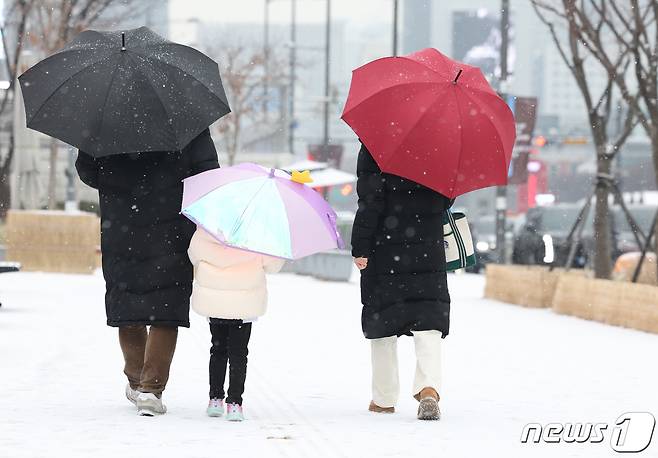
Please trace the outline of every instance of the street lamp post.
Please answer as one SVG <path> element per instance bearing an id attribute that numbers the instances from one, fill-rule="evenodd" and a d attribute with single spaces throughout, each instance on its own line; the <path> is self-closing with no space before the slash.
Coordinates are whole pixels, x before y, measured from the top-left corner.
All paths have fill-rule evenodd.
<path id="1" fill-rule="evenodd" d="M 392 28 L 393 26 L 392 37 L 392 55 L 397 57 L 398 47 L 398 19 L 399 15 L 398 11 L 399 7 L 399 0 L 393 0 L 393 23 Z"/>
<path id="2" fill-rule="evenodd" d="M 496 190 L 495 208 L 496 210 L 496 237 L 497 259 L 499 263 L 506 263 L 506 248 L 505 244 L 506 222 L 507 196 L 507 191 L 506 186 L 498 186 Z M 501 28 L 500 71 L 499 92 L 503 93 L 507 90 L 506 86 L 506 82 L 508 75 L 508 65 L 509 25 L 509 0 L 501 0 Z"/>
<path id="3" fill-rule="evenodd" d="M 263 97 L 262 108 L 265 121 L 268 121 L 268 109 L 269 87 L 269 56 L 270 52 L 269 41 L 269 4 L 270 0 L 264 0 L 264 45 L 263 49 L 264 61 L 263 90 Z"/>
<path id="4" fill-rule="evenodd" d="M 76 154 L 74 146 L 68 146 L 68 160 L 66 172 L 67 183 L 66 188 L 65 211 L 70 212 L 76 212 L 79 208 L 76 192 L 75 177 L 76 177 L 75 160 Z"/>
<path id="5" fill-rule="evenodd" d="M 296 0 L 291 0 L 291 20 L 290 41 L 291 39 L 290 48 L 290 89 L 289 112 L 290 117 L 289 122 L 289 152 L 294 155 L 294 131 L 296 122 L 295 121 L 295 94 L 296 64 Z"/>
<path id="6" fill-rule="evenodd" d="M 331 0 L 326 0 L 326 20 L 325 53 L 325 79 L 324 98 L 325 96 L 324 105 L 324 126 L 323 145 L 327 146 L 329 143 L 329 116 L 330 94 L 330 63 L 331 41 Z"/>

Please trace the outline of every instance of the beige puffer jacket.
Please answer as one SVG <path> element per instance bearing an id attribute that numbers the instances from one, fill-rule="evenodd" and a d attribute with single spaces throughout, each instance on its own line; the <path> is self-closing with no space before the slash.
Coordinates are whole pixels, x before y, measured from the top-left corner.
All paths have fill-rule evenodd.
<path id="1" fill-rule="evenodd" d="M 285 261 L 281 259 L 232 248 L 222 244 L 204 230 L 198 227 L 192 238 L 188 252 L 191 261 L 194 266 L 195 275 L 191 300 L 191 306 L 194 311 L 205 317 L 229 319 L 253 319 L 261 316 L 266 312 L 267 300 L 266 273 L 276 273 L 281 269 Z"/>

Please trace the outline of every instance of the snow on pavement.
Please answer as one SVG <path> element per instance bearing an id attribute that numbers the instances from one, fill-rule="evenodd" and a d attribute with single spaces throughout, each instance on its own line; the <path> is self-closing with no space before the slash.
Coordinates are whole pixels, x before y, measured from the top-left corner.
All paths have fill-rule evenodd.
<path id="1" fill-rule="evenodd" d="M 600 444 L 520 444 L 521 428 L 529 422 L 613 423 L 619 414 L 630 411 L 649 411 L 658 417 L 658 336 L 557 315 L 547 310 L 526 309 L 482 299 L 483 277 L 471 275 L 451 275 L 449 280 L 453 304 L 451 334 L 444 342 L 443 419 L 439 422 L 420 422 L 415 419 L 416 403 L 410 396 L 414 364 L 412 339 L 400 338 L 402 399 L 394 416 L 367 413 L 369 398 L 369 346 L 361 333 L 358 283 L 330 283 L 284 273 L 270 277 L 270 310 L 253 328 L 244 411 L 249 420 L 239 424 L 206 417 L 209 333 L 205 321 L 192 313 L 192 328 L 181 332 L 165 399 L 170 413 L 160 418 L 137 417 L 133 406 L 123 398 L 124 380 L 116 329 L 105 327 L 102 277 L 32 273 L 0 274 L 0 449 L 0 457 L 138 457 L 156 455 L 162 457 L 213 457 L 235 453 L 242 457 L 535 457 L 583 457 L 618 456 L 609 446 L 609 436 Z M 638 456 L 658 456 L 658 432 L 650 447 Z"/>

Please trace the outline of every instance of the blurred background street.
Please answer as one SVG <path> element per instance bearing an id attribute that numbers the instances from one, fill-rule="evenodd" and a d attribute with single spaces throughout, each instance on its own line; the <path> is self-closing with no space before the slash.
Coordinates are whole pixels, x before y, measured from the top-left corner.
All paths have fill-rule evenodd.
<path id="1" fill-rule="evenodd" d="M 489 261 L 566 265 L 571 239 L 567 238 L 582 208 L 592 198 L 592 191 L 601 171 L 611 176 L 621 193 L 606 192 L 610 202 L 597 218 L 595 208 L 584 215 L 585 224 L 570 265 L 595 269 L 599 278 L 609 278 L 615 261 L 624 253 L 639 251 L 658 204 L 651 142 L 637 115 L 629 119 L 631 108 L 618 89 L 610 87 L 606 69 L 591 58 L 586 61 L 588 103 L 578 80 L 563 59 L 566 24 L 548 16 L 540 1 L 507 2 L 498 0 L 428 1 L 363 0 L 358 2 L 309 0 L 248 0 L 243 2 L 191 0 L 86 0 L 90 10 L 85 14 L 67 13 L 65 0 L 39 2 L 23 22 L 21 13 L 31 2 L 4 0 L 5 61 L 0 67 L 2 99 L 0 114 L 1 213 L 11 209 L 78 209 L 97 212 L 96 192 L 80 183 L 72 169 L 74 150 L 58 141 L 26 128 L 19 91 L 15 91 L 10 79 L 53 52 L 83 28 L 124 29 L 145 25 L 172 40 L 198 48 L 219 62 L 233 112 L 211 127 L 222 164 L 250 161 L 282 168 L 311 159 L 310 168 L 340 170 L 345 174 L 327 173 L 318 186 L 347 222 L 356 208 L 354 176 L 358 139 L 339 118 L 348 92 L 351 70 L 376 58 L 396 53 L 401 54 L 432 46 L 454 58 L 478 66 L 509 103 L 517 118 L 518 138 L 507 189 L 490 188 L 463 195 L 454 206 L 466 212 L 471 222 L 480 261 L 476 271 Z M 592 133 L 591 103 L 605 111 L 603 148 L 615 149 L 604 169 L 600 170 L 601 144 Z M 606 267 L 594 268 L 596 253 L 605 244 Z M 637 225 L 633 230 L 619 204 L 623 200 Z M 559 32 L 557 43 L 543 20 L 549 20 Z M 597 249 L 596 242 L 607 232 L 611 233 Z"/>

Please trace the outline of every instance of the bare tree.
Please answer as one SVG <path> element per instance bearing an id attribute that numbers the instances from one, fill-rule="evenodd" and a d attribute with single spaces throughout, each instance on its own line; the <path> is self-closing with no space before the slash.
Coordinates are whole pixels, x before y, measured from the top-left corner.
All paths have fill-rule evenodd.
<path id="1" fill-rule="evenodd" d="M 618 132 L 611 133 L 609 127 L 612 113 L 618 110 L 618 104 L 614 102 L 616 82 L 620 75 L 626 74 L 633 59 L 632 51 L 621 42 L 615 39 L 604 10 L 591 6 L 602 0 L 531 0 L 538 17 L 547 27 L 562 60 L 568 67 L 583 97 L 595 148 L 597 175 L 596 179 L 594 224 L 595 248 L 594 270 L 597 278 L 609 278 L 611 273 L 612 257 L 611 223 L 608 201 L 610 190 L 609 186 L 613 183 L 612 172 L 612 162 L 637 124 L 637 119 L 633 109 L 620 114 L 624 119 Z M 592 67 L 602 71 L 606 75 L 604 88 L 597 94 L 591 71 Z M 592 51 L 591 42 L 598 48 L 606 49 L 610 58 L 609 65 L 602 65 L 599 59 Z M 629 101 L 636 100 L 637 95 L 629 95 Z M 593 35 L 589 36 L 587 28 L 591 28 Z M 583 17 L 587 18 L 587 26 L 583 22 Z"/>
<path id="2" fill-rule="evenodd" d="M 63 47 L 77 34 L 93 25 L 109 7 L 118 2 L 118 0 L 41 0 L 34 5 L 31 21 L 33 32 L 31 36 L 32 45 L 40 50 L 45 56 L 50 55 Z M 54 209 L 56 205 L 57 169 L 57 160 L 60 141 L 52 137 L 50 141 L 50 148 L 48 190 L 48 209 Z"/>
<path id="3" fill-rule="evenodd" d="M 28 19 L 36 2 L 32 0 L 12 0 L 5 3 L 5 15 L 4 22 L 0 27 L 0 32 L 2 36 L 2 46 L 8 81 L 8 88 L 4 91 L 0 104 L 0 118 L 6 118 L 9 139 L 7 152 L 0 159 L 0 218 L 4 218 L 10 206 L 11 198 L 10 173 L 15 152 L 15 148 L 13 123 L 14 119 L 12 114 L 7 115 L 7 108 L 13 106 L 8 102 L 16 100 L 16 94 L 17 88 L 16 79 L 22 52 L 25 46 Z"/>
<path id="4" fill-rule="evenodd" d="M 285 73 L 285 63 L 273 52 L 268 52 L 268 60 L 266 64 L 264 50 L 236 43 L 209 49 L 209 55 L 218 61 L 222 72 L 222 80 L 227 93 L 231 109 L 231 113 L 221 119 L 215 126 L 225 145 L 229 165 L 233 165 L 242 145 L 242 136 L 245 128 L 251 123 L 266 126 L 265 114 L 262 108 L 263 104 L 267 104 L 267 94 L 263 94 L 263 86 L 274 88 L 281 85 L 286 80 Z"/>
<path id="5" fill-rule="evenodd" d="M 605 26 L 627 53 L 631 55 L 632 72 L 615 74 L 615 83 L 627 104 L 631 107 L 651 142 L 654 173 L 658 182 L 658 0 L 629 0 L 622 2 L 611 0 L 588 0 L 589 10 L 592 10 L 605 21 Z M 609 71 L 614 67 L 614 56 L 606 44 L 596 39 L 599 32 L 584 8 L 573 8 L 571 14 L 580 24 L 582 31 L 582 39 L 600 63 Z M 658 252 L 658 237 L 656 237 L 656 245 L 654 249 Z M 654 234 L 658 236 L 658 224 Z"/>

